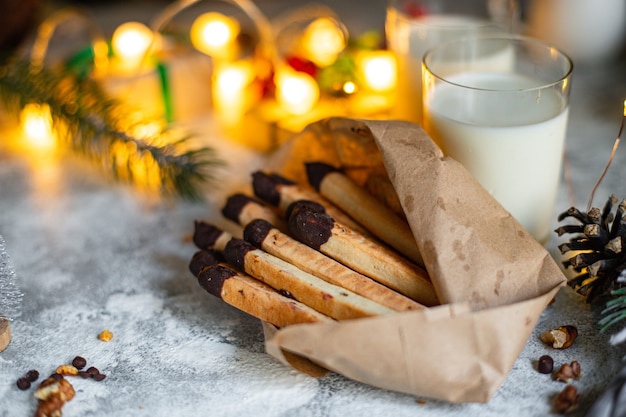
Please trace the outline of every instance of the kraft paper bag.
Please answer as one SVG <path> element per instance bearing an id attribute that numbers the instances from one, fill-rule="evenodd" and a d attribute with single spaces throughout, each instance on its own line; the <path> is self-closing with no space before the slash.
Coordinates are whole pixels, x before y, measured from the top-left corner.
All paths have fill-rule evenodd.
<path id="1" fill-rule="evenodd" d="M 373 173 L 388 175 L 419 248 L 441 304 L 424 310 L 384 316 L 327 323 L 296 325 L 278 329 L 264 322 L 267 352 L 292 367 L 317 376 L 329 370 L 370 385 L 395 391 L 453 402 L 487 402 L 503 382 L 531 334 L 539 317 L 566 279 L 553 258 L 507 211 L 502 208 L 458 162 L 445 156 L 419 125 L 398 121 L 369 121 L 341 118 L 332 118 L 313 123 L 271 155 L 265 168 L 306 184 L 305 162 L 324 162 L 341 169 L 359 184 Z"/>

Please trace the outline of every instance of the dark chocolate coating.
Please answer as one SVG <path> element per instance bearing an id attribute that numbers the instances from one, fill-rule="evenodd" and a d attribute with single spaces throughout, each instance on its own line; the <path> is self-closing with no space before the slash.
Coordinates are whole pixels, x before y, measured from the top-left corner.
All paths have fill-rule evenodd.
<path id="1" fill-rule="evenodd" d="M 294 185 L 295 183 L 277 174 L 268 174 L 261 171 L 257 171 L 252 174 L 252 184 L 255 196 L 274 206 L 278 206 L 280 202 L 280 194 L 278 188 L 279 185 Z"/>
<path id="2" fill-rule="evenodd" d="M 273 227 L 271 223 L 263 219 L 255 219 L 246 225 L 244 229 L 243 234 L 244 240 L 252 244 L 257 248 L 261 248 L 263 242 Z"/>
<path id="3" fill-rule="evenodd" d="M 194 230 L 193 241 L 196 246 L 201 249 L 208 249 L 212 248 L 216 241 L 220 236 L 223 232 L 220 229 L 213 225 L 202 221 L 195 221 L 195 226 Z"/>
<path id="4" fill-rule="evenodd" d="M 249 203 L 253 203 L 262 204 L 262 203 L 247 195 L 242 193 L 238 193 L 233 195 L 228 198 L 226 203 L 222 210 L 224 217 L 238 223 L 238 219 L 243 207 Z"/>
<path id="5" fill-rule="evenodd" d="M 226 245 L 223 252 L 225 258 L 228 263 L 238 268 L 239 270 L 244 271 L 244 259 L 247 253 L 252 250 L 257 249 L 251 244 L 242 239 L 232 238 Z"/>
<path id="6" fill-rule="evenodd" d="M 194 276 L 198 277 L 201 271 L 205 268 L 209 266 L 215 265 L 221 261 L 221 257 L 218 252 L 210 250 L 202 250 L 195 253 L 192 257 L 189 266 L 190 271 L 192 272 Z"/>
<path id="7" fill-rule="evenodd" d="M 206 268 L 198 275 L 198 282 L 201 287 L 211 294 L 221 299 L 221 292 L 224 282 L 229 278 L 236 276 L 237 272 L 232 269 L 222 265 L 214 265 Z"/>
<path id="8" fill-rule="evenodd" d="M 312 162 L 305 164 L 307 176 L 309 182 L 312 187 L 319 191 L 321 183 L 327 174 L 338 171 L 338 169 L 328 164 L 320 162 Z"/>
<path id="9" fill-rule="evenodd" d="M 309 210 L 315 212 L 321 213 L 325 213 L 325 207 L 321 204 L 314 201 L 308 200 L 298 200 L 290 204 L 287 208 L 285 217 L 288 219 L 291 215 L 292 212 L 296 206 L 305 206 Z"/>
<path id="10" fill-rule="evenodd" d="M 290 232 L 294 238 L 312 248 L 319 250 L 320 246 L 327 242 L 332 234 L 332 230 L 334 226 L 334 222 L 333 218 L 324 213 L 320 213 L 312 211 L 305 205 L 295 205 L 288 220 L 288 227 Z"/>

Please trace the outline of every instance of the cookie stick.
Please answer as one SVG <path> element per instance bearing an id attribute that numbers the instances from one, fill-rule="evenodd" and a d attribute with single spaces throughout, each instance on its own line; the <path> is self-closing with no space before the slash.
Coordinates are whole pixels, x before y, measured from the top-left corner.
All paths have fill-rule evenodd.
<path id="1" fill-rule="evenodd" d="M 319 191 L 321 195 L 336 205 L 381 240 L 394 248 L 420 266 L 424 266 L 423 260 L 409 226 L 389 208 L 379 201 L 369 193 L 333 166 L 323 163 L 306 163 L 306 170 L 309 182 L 313 188 Z"/>
<path id="2" fill-rule="evenodd" d="M 292 238 L 279 230 L 263 219 L 256 219 L 244 226 L 244 239 L 259 248 L 300 268 L 333 284 L 338 285 L 364 297 L 372 300 L 397 311 L 419 310 L 425 307 L 421 304 L 349 268 L 320 252 Z"/>
<path id="3" fill-rule="evenodd" d="M 225 259 L 229 264 L 278 290 L 289 294 L 299 301 L 326 315 L 338 320 L 389 314 L 395 313 L 395 311 L 358 295 L 350 291 L 329 283 L 253 246 L 244 240 L 232 237 L 229 233 L 221 231 L 216 227 L 207 223 L 197 222 L 197 228 L 194 234 L 194 242 L 202 249 L 208 249 L 221 250 Z"/>
<path id="4" fill-rule="evenodd" d="M 288 223 L 290 233 L 294 238 L 311 247 L 318 250 L 341 263 L 385 285 L 426 306 L 433 306 L 439 303 L 434 289 L 426 271 L 411 262 L 394 251 L 369 239 L 337 222 L 329 216 L 323 213 L 313 211 L 309 205 L 294 203 Z"/>
<path id="5" fill-rule="evenodd" d="M 222 214 L 228 219 L 233 221 L 239 225 L 244 226 L 252 221 L 256 219 L 262 219 L 266 220 L 282 231 L 287 231 L 286 222 L 273 210 L 254 198 L 242 193 L 238 193 L 229 196 L 222 210 Z"/>
<path id="6" fill-rule="evenodd" d="M 288 298 L 269 286 L 243 273 L 237 271 L 222 263 L 214 252 L 208 251 L 198 251 L 192 258 L 189 267 L 203 289 L 234 307 L 251 315 L 279 327 L 302 323 L 332 322 L 332 319 L 293 299 Z"/>
<path id="7" fill-rule="evenodd" d="M 352 218 L 313 189 L 301 186 L 275 173 L 266 173 L 259 171 L 252 174 L 253 179 L 252 183 L 255 196 L 277 208 L 284 214 L 289 206 L 296 201 L 303 200 L 313 201 L 322 205 L 328 214 L 342 223 L 364 234 L 369 234 L 365 228 L 359 224 Z"/>

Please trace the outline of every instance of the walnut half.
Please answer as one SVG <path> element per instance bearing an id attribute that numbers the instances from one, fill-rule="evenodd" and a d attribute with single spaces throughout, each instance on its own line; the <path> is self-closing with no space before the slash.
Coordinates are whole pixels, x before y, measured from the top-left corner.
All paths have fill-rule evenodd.
<path id="1" fill-rule="evenodd" d="M 552 345 L 553 348 L 558 349 L 565 349 L 571 346 L 574 342 L 578 335 L 578 331 L 576 327 L 571 325 L 565 325 L 559 327 L 555 329 L 549 330 L 541 334 L 540 338 L 544 343 Z"/>
<path id="2" fill-rule="evenodd" d="M 73 398 L 75 394 L 75 390 L 68 380 L 58 374 L 48 378 L 41 383 L 33 395 L 38 399 L 38 407 L 34 417 L 60 417 L 62 413 L 61 409 L 65 403 Z"/>

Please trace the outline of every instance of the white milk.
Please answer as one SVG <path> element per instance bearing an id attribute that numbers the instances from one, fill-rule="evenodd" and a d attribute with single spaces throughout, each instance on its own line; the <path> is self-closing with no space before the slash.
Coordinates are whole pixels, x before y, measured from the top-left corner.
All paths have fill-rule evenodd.
<path id="1" fill-rule="evenodd" d="M 474 94 L 468 89 L 441 83 L 435 89 L 429 97 L 424 118 L 425 128 L 441 147 L 445 154 L 462 163 L 493 197 L 497 200 L 540 242 L 546 241 L 549 236 L 560 175 L 568 113 L 568 108 L 563 109 L 562 99 L 557 92 L 543 89 L 542 94 L 509 94 L 504 97 L 500 95 Z M 522 89 L 540 85 L 537 81 L 515 74 L 493 73 L 463 73 L 447 78 L 452 83 L 490 89 Z"/>
<path id="2" fill-rule="evenodd" d="M 398 74 L 395 104 L 392 111 L 392 117 L 417 123 L 421 123 L 422 115 L 422 75 L 421 64 L 424 53 L 438 43 L 470 35 L 477 35 L 496 31 L 495 25 L 485 20 L 458 15 L 427 15 L 417 18 L 409 18 L 391 7 L 388 12 L 386 27 L 389 47 L 397 56 L 397 68 Z M 494 55 L 485 59 L 498 61 L 498 57 Z"/>

